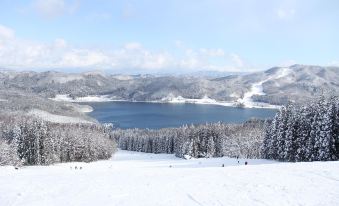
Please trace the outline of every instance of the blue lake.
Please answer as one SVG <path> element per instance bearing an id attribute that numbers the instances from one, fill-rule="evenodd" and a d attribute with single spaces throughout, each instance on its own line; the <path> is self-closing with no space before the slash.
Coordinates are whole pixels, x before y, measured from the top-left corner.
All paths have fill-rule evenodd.
<path id="1" fill-rule="evenodd" d="M 82 103 L 93 107 L 94 111 L 88 114 L 102 123 L 112 123 L 116 126 L 122 128 L 153 128 L 176 127 L 186 124 L 194 124 L 210 122 L 216 122 L 220 121 L 230 123 L 240 123 L 252 118 L 258 118 L 262 119 L 274 117 L 276 110 L 270 109 L 255 109 L 228 107 L 215 105 L 183 104 L 159 103 L 131 102 L 87 102 L 89 103 Z"/>

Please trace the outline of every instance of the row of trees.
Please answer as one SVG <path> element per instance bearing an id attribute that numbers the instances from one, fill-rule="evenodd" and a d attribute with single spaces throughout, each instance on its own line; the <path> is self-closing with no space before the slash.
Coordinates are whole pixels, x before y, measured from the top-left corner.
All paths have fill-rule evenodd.
<path id="1" fill-rule="evenodd" d="M 337 97 L 326 99 L 323 97 L 318 100 L 303 106 L 292 105 L 291 103 L 281 108 L 272 121 L 266 124 L 265 133 L 265 137 L 263 142 L 262 153 L 264 158 L 285 161 L 306 161 L 329 160 L 338 160 L 339 156 L 339 98 Z"/>
<path id="2" fill-rule="evenodd" d="M 242 124 L 234 124 L 216 123 L 200 125 L 183 126 L 179 128 L 166 128 L 157 130 L 143 129 L 130 129 L 124 130 L 118 129 L 113 131 L 112 136 L 117 140 L 119 148 L 126 150 L 153 153 L 173 153 L 180 157 L 217 157 L 224 156 L 235 157 L 260 158 L 260 148 L 263 137 L 263 122 L 259 120 L 253 120 Z"/>
<path id="3" fill-rule="evenodd" d="M 264 122 L 260 120 L 253 120 L 240 124 L 213 123 L 209 124 L 184 126 L 177 128 L 166 128 L 157 130 L 143 129 L 116 129 L 112 131 L 110 126 L 95 124 L 67 124 L 53 123 L 22 115 L 0 114 L 0 165 L 44 165 L 57 162 L 78 161 L 92 161 L 109 158 L 116 149 L 115 140 L 121 149 L 135 151 L 153 153 L 173 153 L 177 156 L 185 158 L 194 157 L 218 157 L 223 156 L 234 157 L 274 159 L 284 161 L 300 161 L 339 160 L 339 97 L 333 97 L 329 99 L 322 98 L 316 102 L 312 102 L 307 105 L 299 106 L 290 103 L 286 106 L 281 108 L 273 120 Z"/>
<path id="4" fill-rule="evenodd" d="M 0 165 L 17 165 L 21 164 L 28 165 L 45 165 L 58 162 L 79 161 L 84 161 L 86 162 L 110 158 L 116 147 L 115 143 L 110 137 L 111 130 L 104 126 L 96 124 L 64 124 L 47 122 L 36 118 L 20 115 L 0 115 Z"/>

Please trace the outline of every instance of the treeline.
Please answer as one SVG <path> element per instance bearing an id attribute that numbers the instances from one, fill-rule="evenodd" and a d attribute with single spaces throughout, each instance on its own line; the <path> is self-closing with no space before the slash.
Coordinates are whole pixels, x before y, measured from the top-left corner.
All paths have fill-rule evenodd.
<path id="1" fill-rule="evenodd" d="M 285 161 L 314 161 L 339 160 L 339 97 L 334 97 L 326 99 L 323 97 L 318 100 L 303 106 L 292 105 L 291 103 L 286 106 L 282 107 L 275 117 L 272 122 L 267 124 L 265 130 L 265 137 L 263 142 L 262 153 L 264 158 Z"/>
<path id="2" fill-rule="evenodd" d="M 103 159 L 108 159 L 116 149 L 115 143 L 110 137 L 111 129 L 102 125 L 96 124 L 64 124 L 48 122 L 28 116 L 8 114 L 2 114 L 0 117 L 0 165 L 46 165 L 59 162 L 80 161 L 88 162 Z"/>
<path id="3" fill-rule="evenodd" d="M 263 121 L 259 120 L 252 120 L 242 124 L 233 124 L 217 123 L 198 125 L 184 126 L 177 128 L 167 128 L 155 130 L 145 129 L 129 129 L 125 130 L 119 129 L 113 131 L 112 135 L 118 143 L 119 149 L 151 153 L 165 153 L 174 154 L 179 157 L 189 158 L 192 157 L 219 157 L 224 156 L 233 157 L 260 158 L 260 148 L 263 138 Z"/>

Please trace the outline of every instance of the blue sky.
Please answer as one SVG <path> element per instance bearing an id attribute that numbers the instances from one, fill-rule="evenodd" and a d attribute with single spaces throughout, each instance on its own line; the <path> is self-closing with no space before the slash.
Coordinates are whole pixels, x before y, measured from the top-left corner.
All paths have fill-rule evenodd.
<path id="1" fill-rule="evenodd" d="M 266 69 L 273 66 L 286 66 L 292 64 L 339 65 L 339 1 L 335 0 L 256 0 L 162 0 L 132 0 L 128 1 L 110 0 L 0 0 L 0 67 L 8 69 L 61 70 L 100 70 L 140 72 L 166 72 L 211 70 L 244 72 Z"/>

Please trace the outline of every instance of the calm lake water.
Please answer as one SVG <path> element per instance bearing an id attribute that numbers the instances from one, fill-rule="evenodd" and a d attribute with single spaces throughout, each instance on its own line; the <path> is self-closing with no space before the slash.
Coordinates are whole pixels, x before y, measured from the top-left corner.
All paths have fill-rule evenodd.
<path id="1" fill-rule="evenodd" d="M 216 122 L 220 121 L 230 123 L 240 123 L 254 117 L 263 119 L 273 117 L 277 110 L 267 109 L 255 109 L 227 107 L 215 105 L 184 104 L 156 103 L 130 102 L 90 102 L 82 104 L 93 106 L 94 111 L 88 114 L 102 123 L 112 123 L 121 128 L 153 128 L 176 127 L 186 124 L 193 124 L 211 122 Z"/>

